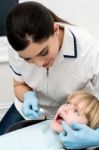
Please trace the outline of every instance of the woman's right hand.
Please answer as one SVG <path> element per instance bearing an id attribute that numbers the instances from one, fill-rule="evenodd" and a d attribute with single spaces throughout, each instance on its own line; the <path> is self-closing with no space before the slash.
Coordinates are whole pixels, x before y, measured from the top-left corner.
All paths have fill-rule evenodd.
<path id="1" fill-rule="evenodd" d="M 39 115 L 39 109 L 38 104 L 38 100 L 34 91 L 29 91 L 25 93 L 24 96 L 24 100 L 22 108 L 22 111 L 25 116 L 31 119 L 38 119 Z"/>

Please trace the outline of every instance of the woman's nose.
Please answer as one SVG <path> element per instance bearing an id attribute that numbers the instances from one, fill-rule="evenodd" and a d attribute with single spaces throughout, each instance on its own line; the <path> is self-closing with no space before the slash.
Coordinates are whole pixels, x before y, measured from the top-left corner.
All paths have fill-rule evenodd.
<path id="1" fill-rule="evenodd" d="M 44 59 L 35 59 L 34 62 L 38 67 L 42 67 L 44 63 Z"/>

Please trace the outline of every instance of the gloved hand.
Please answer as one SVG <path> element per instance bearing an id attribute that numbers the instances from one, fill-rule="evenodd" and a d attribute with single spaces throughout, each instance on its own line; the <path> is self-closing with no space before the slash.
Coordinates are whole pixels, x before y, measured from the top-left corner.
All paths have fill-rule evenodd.
<path id="1" fill-rule="evenodd" d="M 99 128 L 95 130 L 83 124 L 73 123 L 70 128 L 63 120 L 62 125 L 63 128 L 65 130 L 59 134 L 59 136 L 64 146 L 68 149 L 80 149 L 89 147 L 98 146 L 99 146 Z"/>
<path id="2" fill-rule="evenodd" d="M 38 100 L 36 96 L 34 91 L 32 92 L 33 91 L 29 91 L 25 93 L 24 96 L 24 100 L 22 108 L 22 111 L 25 116 L 31 119 L 37 119 L 39 117 L 40 113 L 38 105 Z"/>

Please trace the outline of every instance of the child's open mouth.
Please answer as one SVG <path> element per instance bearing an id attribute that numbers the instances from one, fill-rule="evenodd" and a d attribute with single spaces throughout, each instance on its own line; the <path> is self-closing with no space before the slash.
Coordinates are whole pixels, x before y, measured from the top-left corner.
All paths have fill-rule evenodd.
<path id="1" fill-rule="evenodd" d="M 64 120 L 61 114 L 58 114 L 56 118 L 56 123 L 57 121 L 60 125 L 63 120 Z"/>

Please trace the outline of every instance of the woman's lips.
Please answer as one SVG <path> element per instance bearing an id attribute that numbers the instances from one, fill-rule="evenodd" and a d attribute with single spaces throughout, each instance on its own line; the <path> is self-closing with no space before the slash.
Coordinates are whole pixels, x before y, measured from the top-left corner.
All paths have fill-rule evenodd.
<path id="1" fill-rule="evenodd" d="M 47 68 L 49 66 L 50 60 L 48 63 L 44 64 L 43 63 L 43 67 Z"/>

